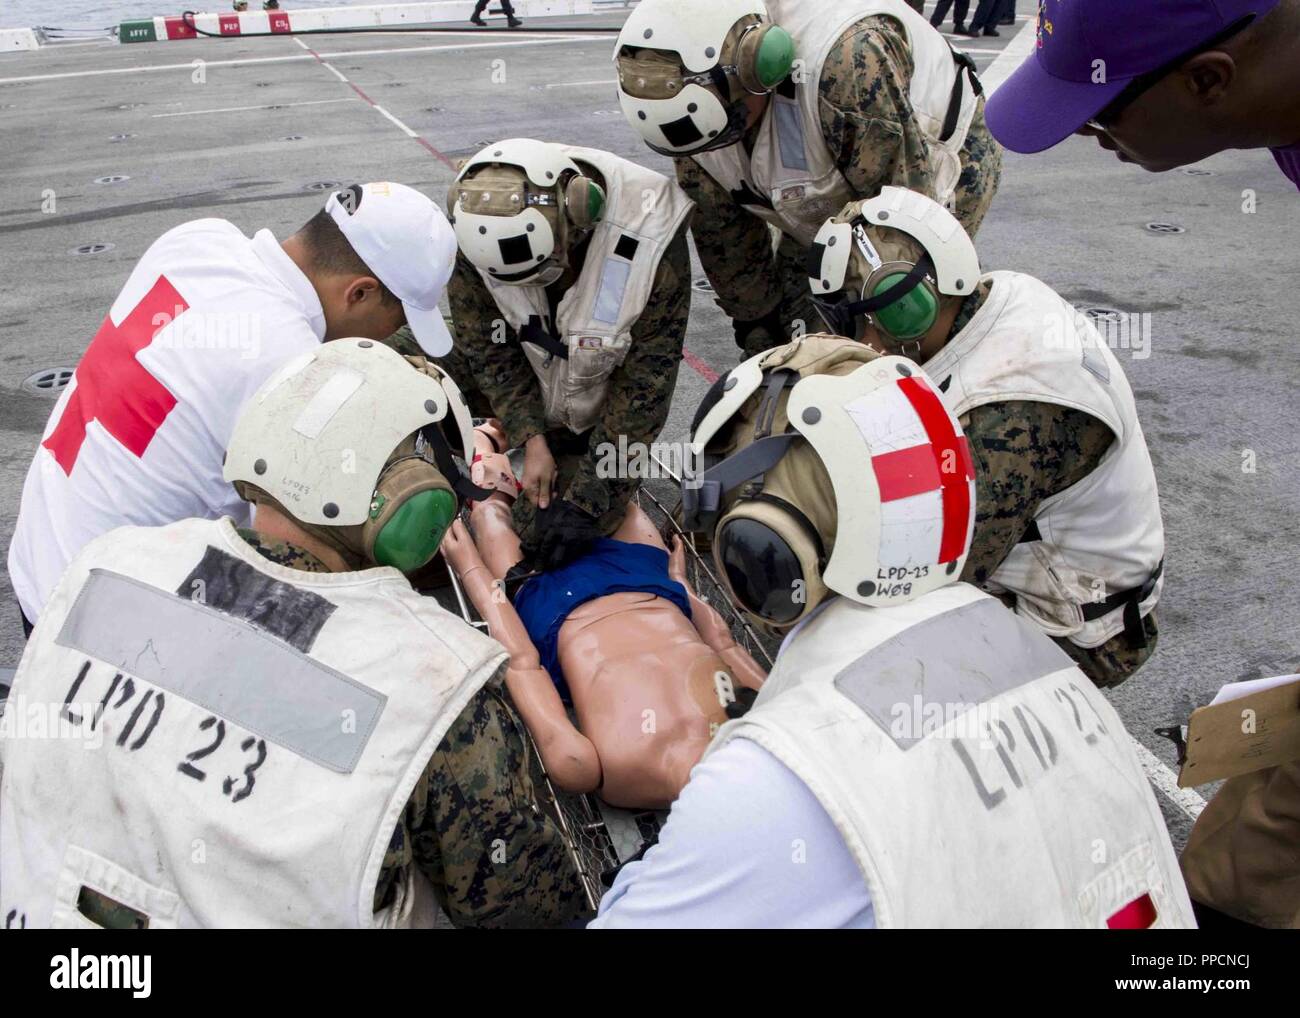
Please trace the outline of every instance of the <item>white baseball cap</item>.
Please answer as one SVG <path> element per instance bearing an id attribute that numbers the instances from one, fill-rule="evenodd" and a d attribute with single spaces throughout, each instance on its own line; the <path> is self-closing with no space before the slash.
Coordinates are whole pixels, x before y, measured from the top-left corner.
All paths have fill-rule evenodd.
<path id="1" fill-rule="evenodd" d="M 375 182 L 351 186 L 331 194 L 325 208 L 353 248 L 379 280 L 403 302 L 407 323 L 421 348 L 430 356 L 443 356 L 452 349 L 452 339 L 438 306 L 453 269 L 457 248 L 454 232 L 441 210 L 431 199 L 407 185 L 388 182 Z"/>

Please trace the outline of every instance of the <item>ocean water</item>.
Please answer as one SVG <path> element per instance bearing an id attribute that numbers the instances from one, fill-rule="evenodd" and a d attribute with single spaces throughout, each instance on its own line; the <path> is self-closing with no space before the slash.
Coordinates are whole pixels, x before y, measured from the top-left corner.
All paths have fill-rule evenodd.
<path id="1" fill-rule="evenodd" d="M 129 19 L 178 14 L 188 9 L 211 12 L 232 10 L 231 0 L 115 0 L 0 0 L 0 27 L 21 27 L 44 26 L 63 28 L 107 28 Z M 369 0 L 280 0 L 283 9 L 302 9 L 361 5 Z M 261 10 L 261 0 L 249 0 L 249 10 Z"/>

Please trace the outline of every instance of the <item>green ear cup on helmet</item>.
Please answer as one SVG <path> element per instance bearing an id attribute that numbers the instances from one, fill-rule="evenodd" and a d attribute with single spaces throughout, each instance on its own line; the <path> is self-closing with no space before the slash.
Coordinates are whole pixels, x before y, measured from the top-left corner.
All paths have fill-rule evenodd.
<path id="1" fill-rule="evenodd" d="M 772 89 L 791 73 L 795 57 L 795 47 L 793 39 L 788 32 L 779 26 L 771 25 L 760 40 L 754 64 L 755 76 L 764 88 Z"/>
<path id="2" fill-rule="evenodd" d="M 795 58 L 795 44 L 789 33 L 779 26 L 770 24 L 756 25 L 750 27 L 740 38 L 735 59 L 736 73 L 743 88 L 752 94 L 767 94 L 790 74 Z"/>
<path id="3" fill-rule="evenodd" d="M 444 534 L 455 518 L 457 507 L 456 496 L 446 489 L 431 489 L 414 494 L 399 508 L 383 527 L 375 539 L 373 557 L 377 564 L 396 568 L 404 573 L 410 573 L 426 564 L 436 552 Z"/>
<path id="4" fill-rule="evenodd" d="M 937 319 L 939 308 L 938 300 L 931 288 L 923 283 L 919 283 L 913 289 L 885 307 L 871 313 L 880 329 L 896 339 L 905 340 L 918 338 L 928 332 Z M 889 274 L 876 285 L 870 296 L 874 297 L 884 293 L 907 278 L 906 272 Z"/>
<path id="5" fill-rule="evenodd" d="M 570 223 L 581 229 L 587 229 L 599 222 L 603 214 L 606 198 L 604 190 L 594 181 L 584 176 L 573 176 L 565 187 L 565 203 Z"/>

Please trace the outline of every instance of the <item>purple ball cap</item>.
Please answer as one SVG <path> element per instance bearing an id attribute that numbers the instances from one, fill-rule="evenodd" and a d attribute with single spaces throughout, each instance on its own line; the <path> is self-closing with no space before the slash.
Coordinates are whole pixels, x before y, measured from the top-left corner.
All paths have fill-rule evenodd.
<path id="1" fill-rule="evenodd" d="M 1158 69 L 1203 45 L 1245 17 L 1267 15 L 1281 0 L 1039 0 L 1036 50 L 987 101 L 986 123 L 997 140 L 1012 152 L 1031 153 L 1047 150 L 1071 135 L 1106 107 L 1134 78 Z"/>

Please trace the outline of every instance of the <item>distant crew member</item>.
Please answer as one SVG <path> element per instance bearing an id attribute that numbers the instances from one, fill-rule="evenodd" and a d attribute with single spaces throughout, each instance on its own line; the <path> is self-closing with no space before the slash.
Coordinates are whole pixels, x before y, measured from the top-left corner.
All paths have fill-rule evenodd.
<path id="1" fill-rule="evenodd" d="M 862 344 L 828 336 L 811 336 L 738 365 L 698 411 L 693 438 L 703 445 L 706 473 L 692 475 L 728 592 L 753 619 L 791 632 L 751 710 L 722 727 L 675 804 L 655 848 L 622 870 L 601 904 L 596 927 L 1168 928 L 1193 926 L 1191 909 L 1165 825 L 1135 748 L 1110 704 L 1041 631 L 959 577 L 970 545 L 976 495 L 961 427 L 921 368 L 901 357 L 880 357 Z"/>
<path id="2" fill-rule="evenodd" d="M 613 534 L 640 479 L 625 469 L 606 470 L 620 448 L 635 450 L 654 442 L 666 420 L 683 350 L 690 300 L 690 266 L 686 235 L 691 202 L 664 176 L 602 150 L 513 138 L 484 148 L 467 162 L 450 189 L 447 201 L 460 251 L 448 292 L 457 338 L 452 370 L 482 392 L 506 429 L 508 446 L 525 448 L 524 497 L 515 501 L 515 524 L 529 568 L 555 569 L 583 553 L 593 540 Z"/>
<path id="3" fill-rule="evenodd" d="M 720 306 L 733 321 L 736 342 L 747 355 L 788 341 L 793 334 L 811 330 L 817 319 L 808 299 L 803 269 L 806 252 L 822 222 L 850 200 L 875 196 L 885 184 L 912 188 L 949 205 L 973 234 L 990 206 L 1001 175 L 1001 150 L 984 127 L 982 93 L 970 58 L 956 52 L 927 21 L 901 0 L 645 0 L 627 18 L 616 48 L 621 106 L 628 121 L 654 151 L 674 158 L 679 182 L 699 208 L 692 225 L 697 251 Z M 781 239 L 774 252 L 772 227 Z"/>
<path id="4" fill-rule="evenodd" d="M 974 464 L 979 508 L 974 542 L 963 579 L 1014 600 L 1017 611 L 1054 637 L 1099 686 L 1121 683 L 1151 656 L 1158 634 L 1154 608 L 1163 587 L 1164 535 L 1156 479 L 1130 385 L 1116 356 L 1093 324 L 1048 286 L 1023 272 L 982 272 L 974 244 L 951 213 L 923 195 L 889 186 L 875 199 L 852 203 L 825 224 L 814 242 L 807 269 L 813 298 L 831 331 L 867 343 L 882 353 L 901 354 L 922 363 L 965 428 Z"/>
<path id="5" fill-rule="evenodd" d="M 971 0 L 955 0 L 955 7 L 954 0 L 938 0 L 934 11 L 930 19 L 931 26 L 940 29 L 949 10 L 953 9 L 953 34 L 967 34 L 965 23 Z"/>
<path id="6" fill-rule="evenodd" d="M 282 243 L 264 229 L 249 240 L 232 222 L 205 218 L 168 230 L 141 257 L 77 367 L 75 377 L 52 412 L 25 482 L 7 565 L 27 632 L 38 619 L 48 596 L 75 554 L 93 538 L 122 525 L 158 525 L 192 517 L 248 519 L 246 506 L 221 475 L 221 462 L 240 405 L 282 362 L 339 337 L 383 338 L 408 323 L 426 354 L 441 355 L 450 348 L 450 336 L 437 307 L 455 255 L 453 231 L 434 203 L 417 191 L 395 182 L 355 185 L 330 195 L 324 210 Z"/>
<path id="7" fill-rule="evenodd" d="M 990 37 L 999 37 L 1001 34 L 995 26 L 1003 21 L 1002 9 L 1006 6 L 1006 0 L 979 0 L 975 13 L 968 28 L 963 34 L 973 37 L 983 36 Z"/>
<path id="8" fill-rule="evenodd" d="M 512 28 L 520 26 L 523 22 L 516 17 L 513 5 L 511 0 L 500 0 L 501 11 L 506 14 L 508 26 Z M 486 28 L 486 24 L 482 19 L 481 15 L 489 5 L 490 0 L 478 0 L 471 15 L 470 21 L 477 26 Z"/>
<path id="9" fill-rule="evenodd" d="M 585 906 L 557 828 L 535 809 L 521 724 L 503 698 L 504 648 L 415 592 L 404 576 L 434 556 L 466 486 L 451 457 L 472 450 L 470 419 L 455 386 L 439 370 L 368 340 L 343 339 L 298 356 L 248 400 L 234 427 L 224 476 L 257 507 L 251 530 L 224 518 L 118 529 L 85 547 L 53 593 L 14 679 L 13 702 L 65 703 L 62 722 L 81 739 L 5 737 L 0 815 L 0 912 L 27 928 L 340 927 L 429 926 L 436 914 L 435 897 L 458 925 L 557 925 L 578 918 Z"/>

